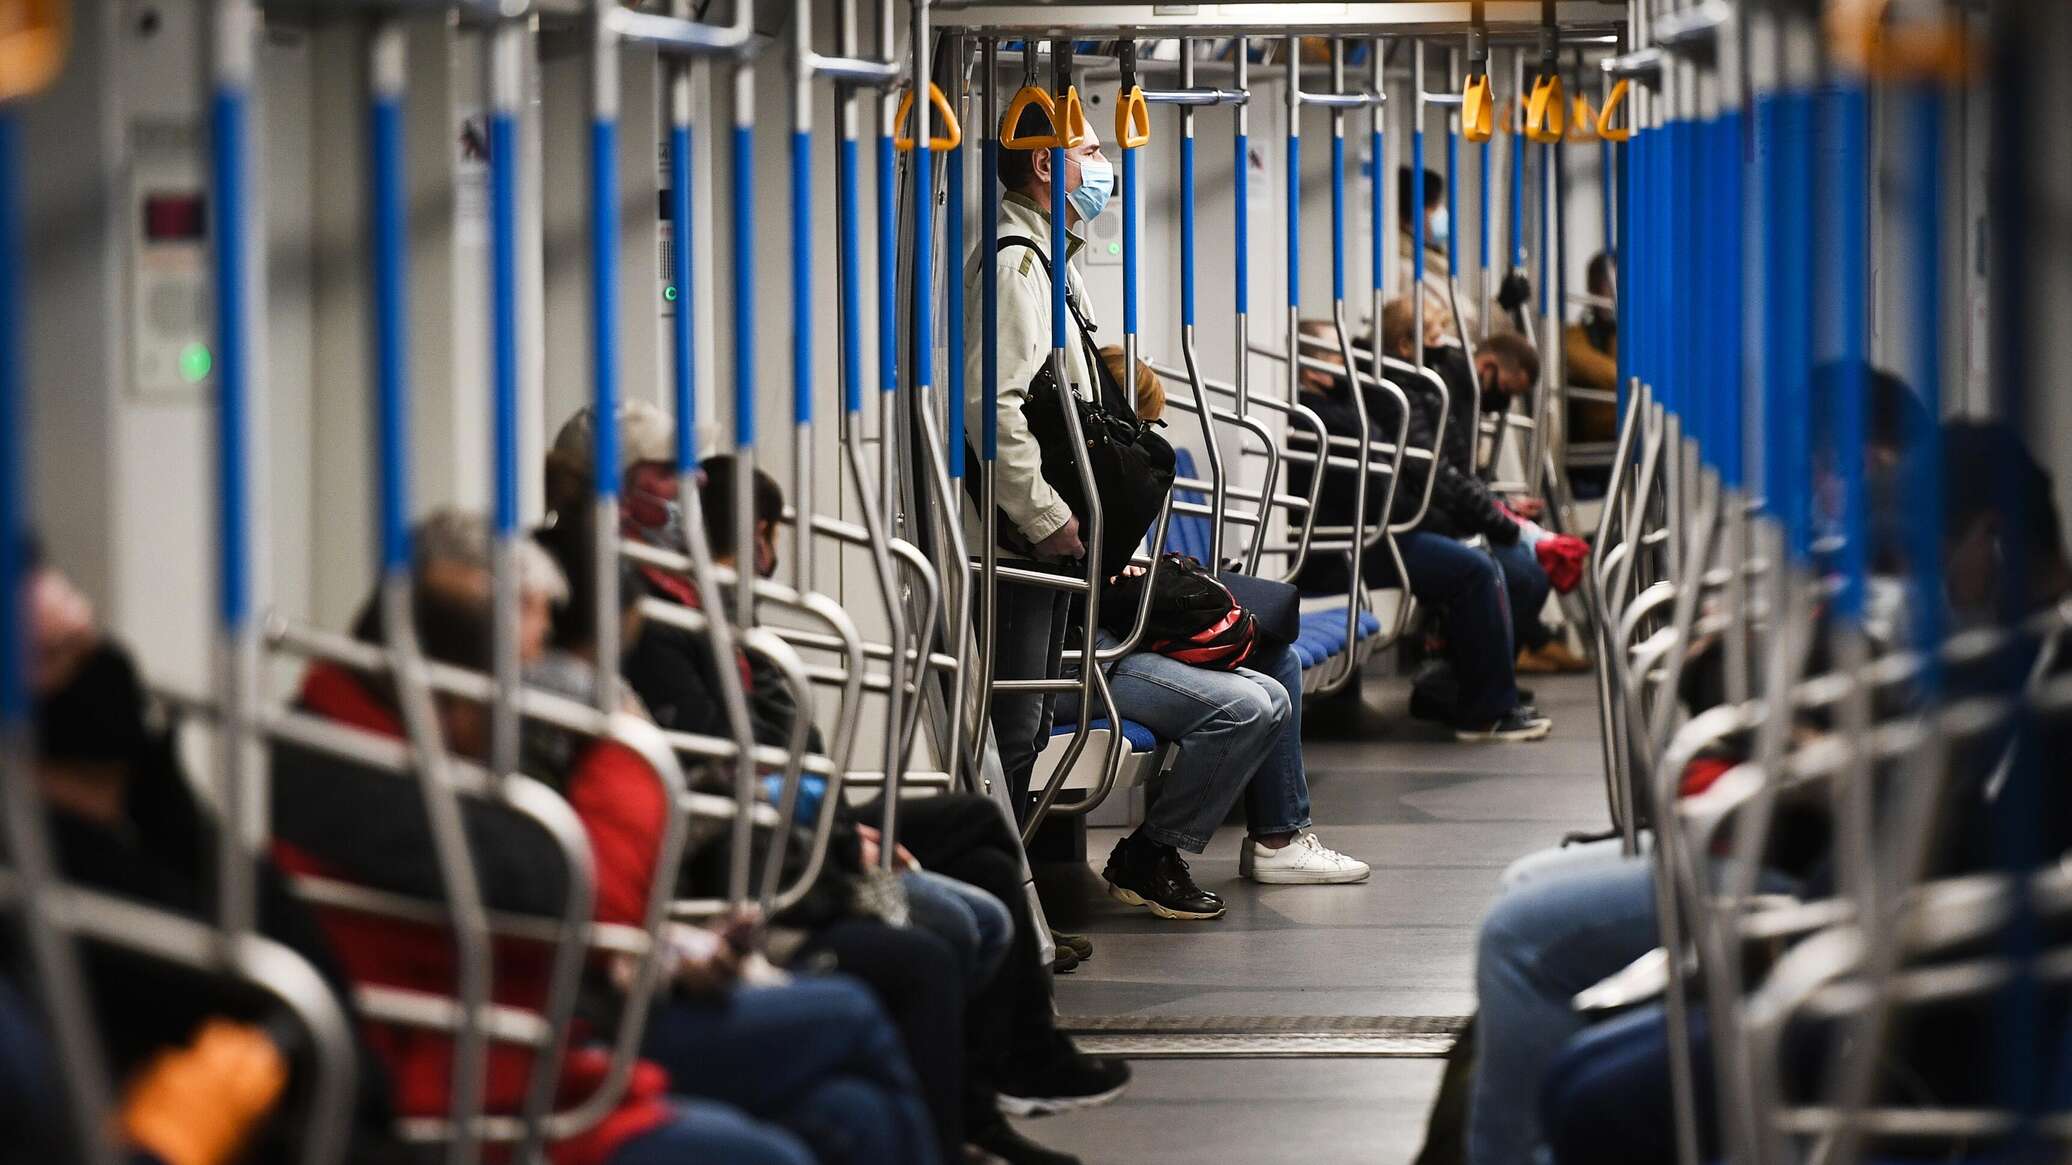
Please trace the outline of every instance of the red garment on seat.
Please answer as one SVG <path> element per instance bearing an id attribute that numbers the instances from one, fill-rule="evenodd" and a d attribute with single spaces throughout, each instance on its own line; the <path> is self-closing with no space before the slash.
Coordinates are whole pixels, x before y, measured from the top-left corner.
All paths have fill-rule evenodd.
<path id="1" fill-rule="evenodd" d="M 1587 543 L 1574 535 L 1552 535 L 1540 541 L 1535 548 L 1536 556 L 1555 590 L 1564 594 L 1571 592 L 1579 583 L 1589 549 Z"/>
<path id="2" fill-rule="evenodd" d="M 588 833 L 596 872 L 596 918 L 604 922 L 642 924 L 668 805 L 651 769 L 632 751 L 612 742 L 597 742 L 579 758 L 566 784 L 566 795 Z M 355 982 L 447 995 L 456 991 L 453 943 L 446 929 L 328 907 L 317 910 L 320 921 L 348 976 Z M 453 1041 L 442 1033 L 369 1022 L 366 1041 L 384 1059 L 394 1080 L 396 1110 L 402 1116 L 444 1116 L 450 1103 Z M 660 1067 L 642 1060 L 617 1106 L 594 1128 L 548 1147 L 553 1165 L 601 1165 L 625 1141 L 650 1131 L 669 1119 L 668 1078 Z M 300 703 L 312 713 L 349 726 L 394 737 L 403 736 L 398 718 L 347 669 L 319 663 L 305 676 Z M 543 1005 L 550 974 L 550 949 L 531 942 L 497 940 L 492 951 L 492 1002 L 534 1010 Z M 488 1055 L 485 1112 L 514 1114 L 522 1104 L 534 1051 L 492 1041 Z M 578 1029 L 564 1055 L 556 1107 L 570 1106 L 595 1091 L 604 1079 L 609 1057 L 597 1049 L 579 1047 L 584 1034 Z M 286 871 L 352 881 L 351 874 L 277 839 L 271 846 L 277 863 Z"/>

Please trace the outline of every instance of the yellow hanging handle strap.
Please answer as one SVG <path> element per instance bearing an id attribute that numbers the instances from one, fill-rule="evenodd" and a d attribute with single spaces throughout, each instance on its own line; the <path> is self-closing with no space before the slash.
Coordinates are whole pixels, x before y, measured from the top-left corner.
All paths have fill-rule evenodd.
<path id="1" fill-rule="evenodd" d="M 1059 109 L 1061 123 L 1062 148 L 1072 149 L 1089 143 L 1093 138 L 1076 86 L 1069 86 Z"/>
<path id="2" fill-rule="evenodd" d="M 1572 118 L 1566 134 L 1567 140 L 1574 142 L 1593 142 L 1597 140 L 1597 125 L 1599 116 L 1587 97 L 1579 94 L 1572 100 Z"/>
<path id="3" fill-rule="evenodd" d="M 1151 139 L 1148 107 L 1141 86 L 1133 86 L 1121 96 L 1117 108 L 1115 125 L 1117 142 L 1123 150 L 1139 148 L 1149 143 Z"/>
<path id="4" fill-rule="evenodd" d="M 1491 139 L 1496 130 L 1494 93 L 1488 74 L 1476 74 L 1467 78 L 1461 110 L 1461 132 L 1464 139 L 1472 143 L 1484 143 Z"/>
<path id="5" fill-rule="evenodd" d="M 961 127 L 942 90 L 931 81 L 929 89 L 929 100 L 942 131 L 928 140 L 928 148 L 934 152 L 945 152 L 957 148 L 961 142 Z M 916 148 L 916 140 L 904 133 L 914 105 L 914 91 L 910 86 L 903 95 L 895 114 L 895 149 L 901 152 L 910 152 Z"/>
<path id="6" fill-rule="evenodd" d="M 1596 129 L 1599 139 L 1610 142 L 1623 143 L 1631 139 L 1633 132 L 1631 125 L 1613 126 L 1614 114 L 1622 108 L 1629 94 L 1630 79 L 1620 78 L 1614 84 L 1598 117 Z"/>
<path id="7" fill-rule="evenodd" d="M 1000 144 L 1007 149 L 1025 150 L 1060 147 L 1063 143 L 1059 136 L 1055 104 L 1049 92 L 1037 86 L 1029 85 L 1019 90 L 1012 98 L 999 129 Z M 1030 106 L 1040 107 L 1050 128 L 1048 133 L 1020 135 L 1016 132 L 1024 114 Z"/>
<path id="8" fill-rule="evenodd" d="M 1890 0 L 1827 0 L 1824 16 L 1827 34 L 1837 59 L 1845 68 L 1882 80 L 1963 85 L 1978 71 L 1979 53 L 1960 19 L 1947 17 L 1893 23 L 1889 18 Z"/>
<path id="9" fill-rule="evenodd" d="M 1557 144 L 1565 137 L 1567 126 L 1567 109 L 1562 82 L 1557 74 L 1543 73 L 1536 81 L 1528 102 L 1524 130 L 1529 140 L 1541 144 Z"/>
<path id="10" fill-rule="evenodd" d="M 69 3 L 65 0 L 0 0 L 0 101 L 11 100 L 33 94 L 50 85 L 62 67 L 69 39 Z"/>

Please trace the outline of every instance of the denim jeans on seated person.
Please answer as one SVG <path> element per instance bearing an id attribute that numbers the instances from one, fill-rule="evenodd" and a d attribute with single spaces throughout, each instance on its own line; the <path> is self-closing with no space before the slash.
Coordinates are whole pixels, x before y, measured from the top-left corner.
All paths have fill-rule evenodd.
<path id="1" fill-rule="evenodd" d="M 1542 614 L 1552 589 L 1550 580 L 1532 548 L 1521 538 L 1507 547 L 1490 546 L 1488 552 L 1502 570 L 1508 605 L 1512 614 L 1514 645 L 1518 650 L 1537 651 L 1551 641 L 1552 636 L 1542 620 Z"/>
<path id="2" fill-rule="evenodd" d="M 816 1165 L 814 1156 L 791 1132 L 755 1121 L 722 1104 L 677 1100 L 670 1118 L 656 1127 L 623 1142 L 612 1153 L 605 1165 L 684 1165 L 688 1162 L 727 1162 L 731 1165 Z"/>
<path id="3" fill-rule="evenodd" d="M 1455 539 L 1425 530 L 1396 535 L 1396 543 L 1409 576 L 1408 588 L 1417 599 L 1444 612 L 1449 659 L 1453 665 L 1460 690 L 1455 714 L 1458 726 L 1480 728 L 1492 723 L 1518 705 L 1512 620 L 1502 572 L 1490 556 Z M 1395 586 L 1394 566 L 1382 545 L 1366 555 L 1364 571 L 1370 586 Z"/>
<path id="4" fill-rule="evenodd" d="M 1109 685 L 1121 717 L 1143 725 L 1178 748 L 1178 754 L 1147 814 L 1139 835 L 1197 855 L 1277 747 L 1294 702 L 1280 680 L 1245 667 L 1227 672 L 1196 667 L 1153 652 L 1137 651 L 1108 666 Z M 1075 720 L 1079 715 L 1077 692 L 1060 698 L 1058 716 Z M 1103 648 L 1115 642 L 1103 631 L 1097 641 Z"/>
<path id="5" fill-rule="evenodd" d="M 998 971 L 1014 936 L 1014 924 L 1007 907 L 989 892 L 929 870 L 911 870 L 900 875 L 913 923 L 942 937 L 962 959 L 968 991 L 974 995 L 984 988 Z"/>
<path id="6" fill-rule="evenodd" d="M 809 1145 L 820 1165 L 874 1165 L 887 1161 L 933 1163 L 939 1159 L 934 1131 L 899 1034 L 868 989 L 853 979 L 840 975 L 797 979 L 779 986 L 737 987 L 715 997 L 673 997 L 659 1001 L 645 1034 L 642 1053 L 669 1071 L 673 1093 L 724 1103 L 787 1130 Z M 720 1151 L 669 1158 L 654 1156 L 639 1161 L 772 1161 Z"/>
<path id="7" fill-rule="evenodd" d="M 1284 645 L 1262 645 L 1246 663 L 1252 669 L 1271 677 L 1287 695 L 1289 711 L 1270 755 L 1245 788 L 1244 799 L 1247 827 L 1252 836 L 1274 836 L 1298 832 L 1313 824 L 1301 740 L 1302 692 L 1302 665 L 1291 647 Z"/>

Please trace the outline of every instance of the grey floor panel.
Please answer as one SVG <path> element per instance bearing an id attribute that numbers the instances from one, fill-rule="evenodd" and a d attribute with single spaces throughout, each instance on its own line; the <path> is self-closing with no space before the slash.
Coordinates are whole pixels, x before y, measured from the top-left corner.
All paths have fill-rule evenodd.
<path id="1" fill-rule="evenodd" d="M 1029 1136 L 1090 1161 L 1151 1165 L 1201 1165 L 1206 1162 L 1263 1163 L 1301 1162 L 1305 1165 L 1391 1165 L 1408 1161 L 1422 1142 L 1425 1111 L 1442 1067 L 1433 1060 L 1137 1061 L 1132 1089 L 1118 1102 L 1105 1108 L 1019 1124 Z"/>
<path id="2" fill-rule="evenodd" d="M 1194 865 L 1198 879 L 1230 901 L 1227 917 L 1208 923 L 1170 923 L 1107 899 L 1098 871 L 1121 830 L 1091 830 L 1088 863 L 1038 870 L 1054 925 L 1091 934 L 1097 957 L 1057 982 L 1060 1011 L 1096 1022 L 1196 1025 L 1201 1017 L 1456 1017 L 1472 1010 L 1475 931 L 1505 865 L 1570 833 L 1607 827 L 1592 681 L 1587 676 L 1537 680 L 1537 702 L 1557 723 L 1551 738 L 1530 744 L 1465 746 L 1407 718 L 1402 680 L 1370 675 L 1359 703 L 1307 711 L 1305 751 L 1318 830 L 1326 841 L 1376 867 L 1369 884 L 1343 887 L 1258 887 L 1236 877 L 1241 824 L 1228 824 Z M 1096 1162 L 1408 1162 L 1418 1145 L 1441 1066 L 1437 1060 L 1338 1059 L 1182 1060 L 1137 1060 L 1138 1084 L 1116 1106 L 1029 1124 L 1030 1135 Z"/>

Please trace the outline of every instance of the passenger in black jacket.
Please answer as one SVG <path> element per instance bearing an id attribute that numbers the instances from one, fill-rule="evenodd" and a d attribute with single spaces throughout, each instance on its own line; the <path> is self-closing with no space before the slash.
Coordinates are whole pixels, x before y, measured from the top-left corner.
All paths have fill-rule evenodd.
<path id="1" fill-rule="evenodd" d="M 1423 526 L 1393 536 L 1395 556 L 1386 540 L 1361 554 L 1361 574 L 1369 587 L 1399 586 L 1395 555 L 1400 555 L 1411 594 L 1444 614 L 1448 658 L 1454 671 L 1459 693 L 1450 714 L 1456 739 L 1467 742 L 1536 740 L 1548 734 L 1552 722 L 1520 701 L 1516 687 L 1513 624 L 1503 572 L 1492 557 Z M 1346 379 L 1306 369 L 1300 403 L 1315 411 L 1333 436 L 1359 437 L 1357 408 Z M 1438 410 L 1437 393 L 1422 376 L 1392 376 L 1412 405 L 1410 446 L 1429 445 Z M 1355 481 L 1353 469 L 1328 469 L 1316 520 L 1323 525 L 1351 523 Z M 1312 554 L 1296 581 L 1308 593 L 1345 593 L 1349 583 L 1342 554 Z M 1390 395 L 1364 388 L 1371 441 L 1391 440 L 1400 417 Z M 1406 457 L 1404 479 L 1396 491 L 1392 521 L 1401 525 L 1414 517 L 1427 480 Z M 1387 479 L 1385 472 L 1369 478 L 1367 522 L 1379 515 Z M 1305 494 L 1312 480 L 1298 463 L 1289 476 L 1292 491 Z M 1438 506 L 1438 483 L 1433 484 L 1433 508 Z M 1290 444 L 1302 448 L 1299 429 Z M 1407 307 L 1390 306 L 1407 319 Z"/>

